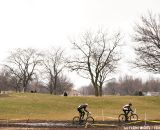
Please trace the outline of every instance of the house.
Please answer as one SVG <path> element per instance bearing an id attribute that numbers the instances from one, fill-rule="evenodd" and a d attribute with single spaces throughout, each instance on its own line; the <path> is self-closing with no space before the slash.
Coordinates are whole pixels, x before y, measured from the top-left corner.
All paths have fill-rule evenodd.
<path id="1" fill-rule="evenodd" d="M 72 89 L 69 93 L 70 96 L 80 96 L 81 95 L 80 92 L 74 89 Z"/>
<path id="2" fill-rule="evenodd" d="M 146 96 L 160 96 L 160 92 L 143 92 L 143 95 Z"/>

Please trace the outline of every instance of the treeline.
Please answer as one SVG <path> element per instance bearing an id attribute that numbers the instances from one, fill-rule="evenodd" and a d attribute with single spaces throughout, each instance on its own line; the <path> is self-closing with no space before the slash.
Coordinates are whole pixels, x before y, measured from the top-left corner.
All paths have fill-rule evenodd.
<path id="1" fill-rule="evenodd" d="M 18 85 L 17 82 L 16 77 L 12 75 L 13 74 L 6 72 L 8 71 L 1 70 L 0 73 L 0 92 L 7 91 L 23 92 L 23 87 L 22 85 Z M 37 93 L 35 92 L 42 93 L 50 93 L 50 88 L 49 83 L 45 83 L 41 81 L 39 80 L 41 79 L 35 78 L 32 81 L 31 80 L 27 86 L 26 92 Z M 57 78 L 57 85 L 56 94 L 59 95 L 63 94 L 64 91 L 71 91 L 71 90 L 73 87 L 73 85 L 66 76 L 61 75 L 61 76 Z M 54 89 L 53 92 L 55 91 Z"/>
<path id="2" fill-rule="evenodd" d="M 70 81 L 68 77 L 63 73 L 64 65 L 63 52 L 64 51 L 59 48 L 57 49 L 53 48 L 44 52 L 31 48 L 22 49 L 18 48 L 18 49 L 12 51 L 3 64 L 1 64 L 0 77 L 0 91 L 8 91 L 10 90 L 18 92 L 37 92 L 48 93 L 56 95 L 63 94 L 64 91 L 69 91 L 72 89 L 73 85 Z"/>
<path id="3" fill-rule="evenodd" d="M 160 80 L 156 79 L 153 79 L 151 78 L 144 82 L 143 83 L 142 79 L 138 78 L 134 78 L 131 76 L 127 76 L 119 78 L 119 80 L 117 81 L 110 82 L 105 85 L 103 89 L 103 95 L 143 95 L 144 92 L 160 92 Z M 79 89 L 79 90 L 82 94 L 83 95 L 94 95 L 94 92 L 92 88 L 93 88 L 92 85 L 88 85 L 90 86 L 85 86 Z"/>

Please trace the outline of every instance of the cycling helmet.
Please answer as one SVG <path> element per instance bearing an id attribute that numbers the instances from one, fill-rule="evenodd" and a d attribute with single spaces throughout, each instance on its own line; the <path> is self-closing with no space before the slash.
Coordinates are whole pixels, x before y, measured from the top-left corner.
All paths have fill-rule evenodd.
<path id="1" fill-rule="evenodd" d="M 85 103 L 86 106 L 88 106 L 88 103 Z"/>

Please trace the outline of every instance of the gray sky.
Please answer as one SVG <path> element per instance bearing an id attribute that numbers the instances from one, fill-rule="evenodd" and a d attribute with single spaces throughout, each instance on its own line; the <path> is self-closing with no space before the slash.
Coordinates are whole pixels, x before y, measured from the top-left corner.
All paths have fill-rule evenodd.
<path id="1" fill-rule="evenodd" d="M 22 48 L 31 47 L 40 49 L 44 49 L 48 48 L 52 46 L 59 46 L 66 47 L 70 45 L 69 37 L 76 37 L 84 32 L 89 29 L 96 29 L 104 27 L 112 31 L 122 31 L 124 38 L 123 40 L 127 46 L 123 48 L 125 60 L 131 58 L 132 54 L 131 46 L 132 42 L 130 37 L 129 37 L 132 33 L 132 28 L 134 25 L 134 23 L 138 21 L 141 14 L 146 14 L 149 9 L 154 13 L 160 13 L 160 0 L 0 0 L 0 57 L 0 62 L 5 59 L 9 51 L 15 48 Z M 128 75 L 133 75 L 133 73 L 127 65 L 124 64 L 120 67 L 125 70 L 119 72 L 119 75 L 130 74 Z M 77 79 L 72 79 L 78 86 L 82 85 L 88 82 L 77 77 Z M 136 72 L 135 76 L 136 75 L 141 77 L 145 72 Z M 146 77 L 151 74 L 145 73 Z"/>

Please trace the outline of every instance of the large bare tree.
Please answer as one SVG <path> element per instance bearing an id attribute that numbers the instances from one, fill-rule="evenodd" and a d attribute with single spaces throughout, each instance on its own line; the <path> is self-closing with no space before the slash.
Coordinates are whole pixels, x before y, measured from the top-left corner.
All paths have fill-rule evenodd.
<path id="1" fill-rule="evenodd" d="M 65 66 L 64 65 L 64 51 L 60 48 L 56 49 L 58 48 L 52 48 L 52 50 L 47 52 L 48 53 L 45 53 L 43 61 L 44 69 L 44 71 L 47 75 L 49 84 L 48 85 L 48 89 L 49 87 L 50 94 L 53 94 L 53 92 L 55 96 L 56 95 L 58 90 L 57 88 L 58 78 L 60 78 L 60 75 Z"/>
<path id="2" fill-rule="evenodd" d="M 112 36 L 108 34 L 101 30 L 96 31 L 98 32 L 86 32 L 81 38 L 80 43 L 79 43 L 75 41 L 73 42 L 74 50 L 78 53 L 74 53 L 74 55 L 73 59 L 68 62 L 71 69 L 71 70 L 76 71 L 83 77 L 89 79 L 90 79 L 95 91 L 95 96 L 102 96 L 102 87 L 107 78 L 108 75 L 114 72 L 117 67 L 117 64 L 120 59 L 119 51 L 118 51 L 120 40 L 120 33 L 117 33 L 113 35 Z"/>
<path id="3" fill-rule="evenodd" d="M 33 76 L 35 72 L 36 68 L 41 62 L 41 55 L 37 50 L 30 48 L 25 49 L 21 49 L 19 48 L 12 52 L 11 53 L 9 57 L 7 59 L 7 63 L 5 65 L 11 74 L 15 77 L 17 85 L 17 88 L 21 87 L 19 85 L 22 85 L 22 91 L 26 91 L 29 84 L 32 79 Z"/>
<path id="4" fill-rule="evenodd" d="M 136 24 L 135 28 L 135 32 L 134 39 L 137 43 L 136 48 L 135 46 L 135 51 L 137 55 L 137 56 L 136 60 L 134 64 L 138 67 L 150 72 L 156 73 L 160 73 L 160 15 L 153 15 L 150 11 L 147 16 L 141 16 L 140 22 Z"/>

